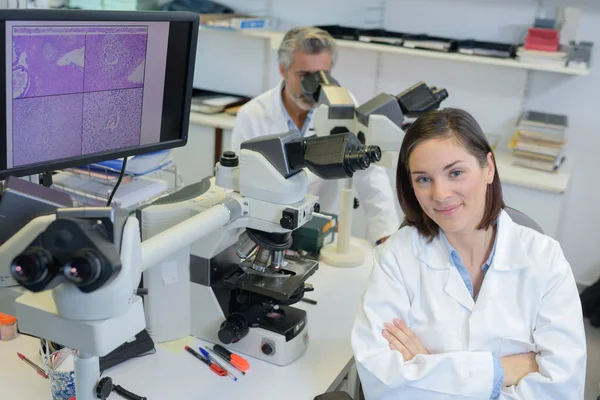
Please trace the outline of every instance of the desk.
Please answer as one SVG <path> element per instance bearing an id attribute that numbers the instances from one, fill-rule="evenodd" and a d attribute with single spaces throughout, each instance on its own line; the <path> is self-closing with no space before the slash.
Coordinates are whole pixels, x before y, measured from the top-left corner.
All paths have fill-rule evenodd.
<path id="1" fill-rule="evenodd" d="M 185 352 L 175 354 L 157 345 L 157 354 L 131 360 L 107 371 L 104 375 L 112 377 L 114 382 L 139 395 L 146 396 L 149 400 L 206 398 L 211 399 L 312 400 L 315 396 L 335 389 L 341 379 L 340 372 L 347 369 L 352 358 L 350 338 L 352 324 L 372 267 L 371 248 L 366 241 L 356 241 L 367 250 L 364 265 L 354 268 L 336 268 L 323 264 L 308 282 L 312 283 L 315 289 L 308 297 L 318 301 L 317 306 L 301 302 L 296 304 L 307 311 L 310 342 L 305 354 L 288 366 L 280 367 L 248 357 L 252 369 L 236 383 L 225 377 L 219 377 L 211 372 L 200 362 Z M 49 382 L 37 375 L 33 369 L 18 359 L 15 353 L 19 351 L 37 363 L 41 363 L 37 350 L 39 341 L 22 335 L 18 339 L 8 342 L 0 342 L 0 382 L 3 399 L 36 400 L 50 399 Z M 196 340 L 197 346 L 204 345 L 202 341 Z M 116 400 L 120 397 L 114 394 L 110 398 Z"/>

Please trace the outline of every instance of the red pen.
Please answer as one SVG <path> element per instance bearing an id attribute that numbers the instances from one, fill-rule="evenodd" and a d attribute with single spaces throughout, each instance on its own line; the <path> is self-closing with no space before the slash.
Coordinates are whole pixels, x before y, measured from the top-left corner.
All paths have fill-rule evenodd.
<path id="1" fill-rule="evenodd" d="M 18 357 L 29 365 L 36 370 L 37 373 L 46 379 L 48 379 L 48 376 L 43 369 L 34 363 L 22 354 L 21 353 L 17 353 Z"/>
<path id="2" fill-rule="evenodd" d="M 218 375 L 220 376 L 224 376 L 228 375 L 228 372 L 219 366 L 209 360 L 208 360 L 194 350 L 188 346 L 185 346 L 185 350 L 200 360 L 208 366 L 214 372 Z"/>

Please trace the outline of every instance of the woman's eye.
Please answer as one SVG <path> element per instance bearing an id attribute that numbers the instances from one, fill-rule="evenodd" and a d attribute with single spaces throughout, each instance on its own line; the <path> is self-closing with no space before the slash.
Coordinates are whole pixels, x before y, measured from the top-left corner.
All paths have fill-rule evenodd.
<path id="1" fill-rule="evenodd" d="M 430 180 L 430 178 L 426 177 L 420 177 L 416 179 L 416 182 L 419 183 L 428 183 Z"/>
<path id="2" fill-rule="evenodd" d="M 460 170 L 455 170 L 451 172 L 451 176 L 456 177 L 462 174 L 464 172 Z"/>

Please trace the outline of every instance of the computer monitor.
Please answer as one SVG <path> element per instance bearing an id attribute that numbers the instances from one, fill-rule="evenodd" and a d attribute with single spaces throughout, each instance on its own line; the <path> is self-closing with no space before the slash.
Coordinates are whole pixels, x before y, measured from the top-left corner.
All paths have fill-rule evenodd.
<path id="1" fill-rule="evenodd" d="M 77 166 L 186 145 L 199 19 L 197 14 L 181 12 L 132 12 L 65 10 L 4 10 L 0 15 L 0 55 L 4 54 L 4 62 L 0 63 L 0 128 L 0 180 L 10 176 L 21 176 Z"/>

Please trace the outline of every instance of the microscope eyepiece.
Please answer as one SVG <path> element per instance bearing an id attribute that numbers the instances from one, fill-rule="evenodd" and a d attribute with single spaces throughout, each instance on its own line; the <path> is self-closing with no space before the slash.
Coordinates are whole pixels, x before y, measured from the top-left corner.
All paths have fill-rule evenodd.
<path id="1" fill-rule="evenodd" d="M 370 166 L 371 160 L 368 154 L 363 149 L 358 150 L 354 150 L 348 151 L 345 155 L 344 166 L 352 173 L 357 171 L 366 169 Z"/>
<path id="2" fill-rule="evenodd" d="M 52 256 L 46 249 L 38 247 L 30 247 L 14 259 L 10 268 L 11 273 L 15 280 L 28 289 L 34 292 L 42 290 L 56 275 L 57 270 L 54 264 Z"/>
<path id="3" fill-rule="evenodd" d="M 366 146 L 365 152 L 366 151 L 370 158 L 371 162 L 377 162 L 381 160 L 382 154 L 380 147 L 376 145 L 368 145 L 370 146 Z"/>
<path id="4" fill-rule="evenodd" d="M 101 259 L 92 249 L 86 249 L 79 251 L 69 260 L 67 262 L 63 268 L 63 273 L 68 280 L 77 286 L 81 288 L 89 286 L 95 283 L 100 276 L 103 268 L 103 264 Z"/>

